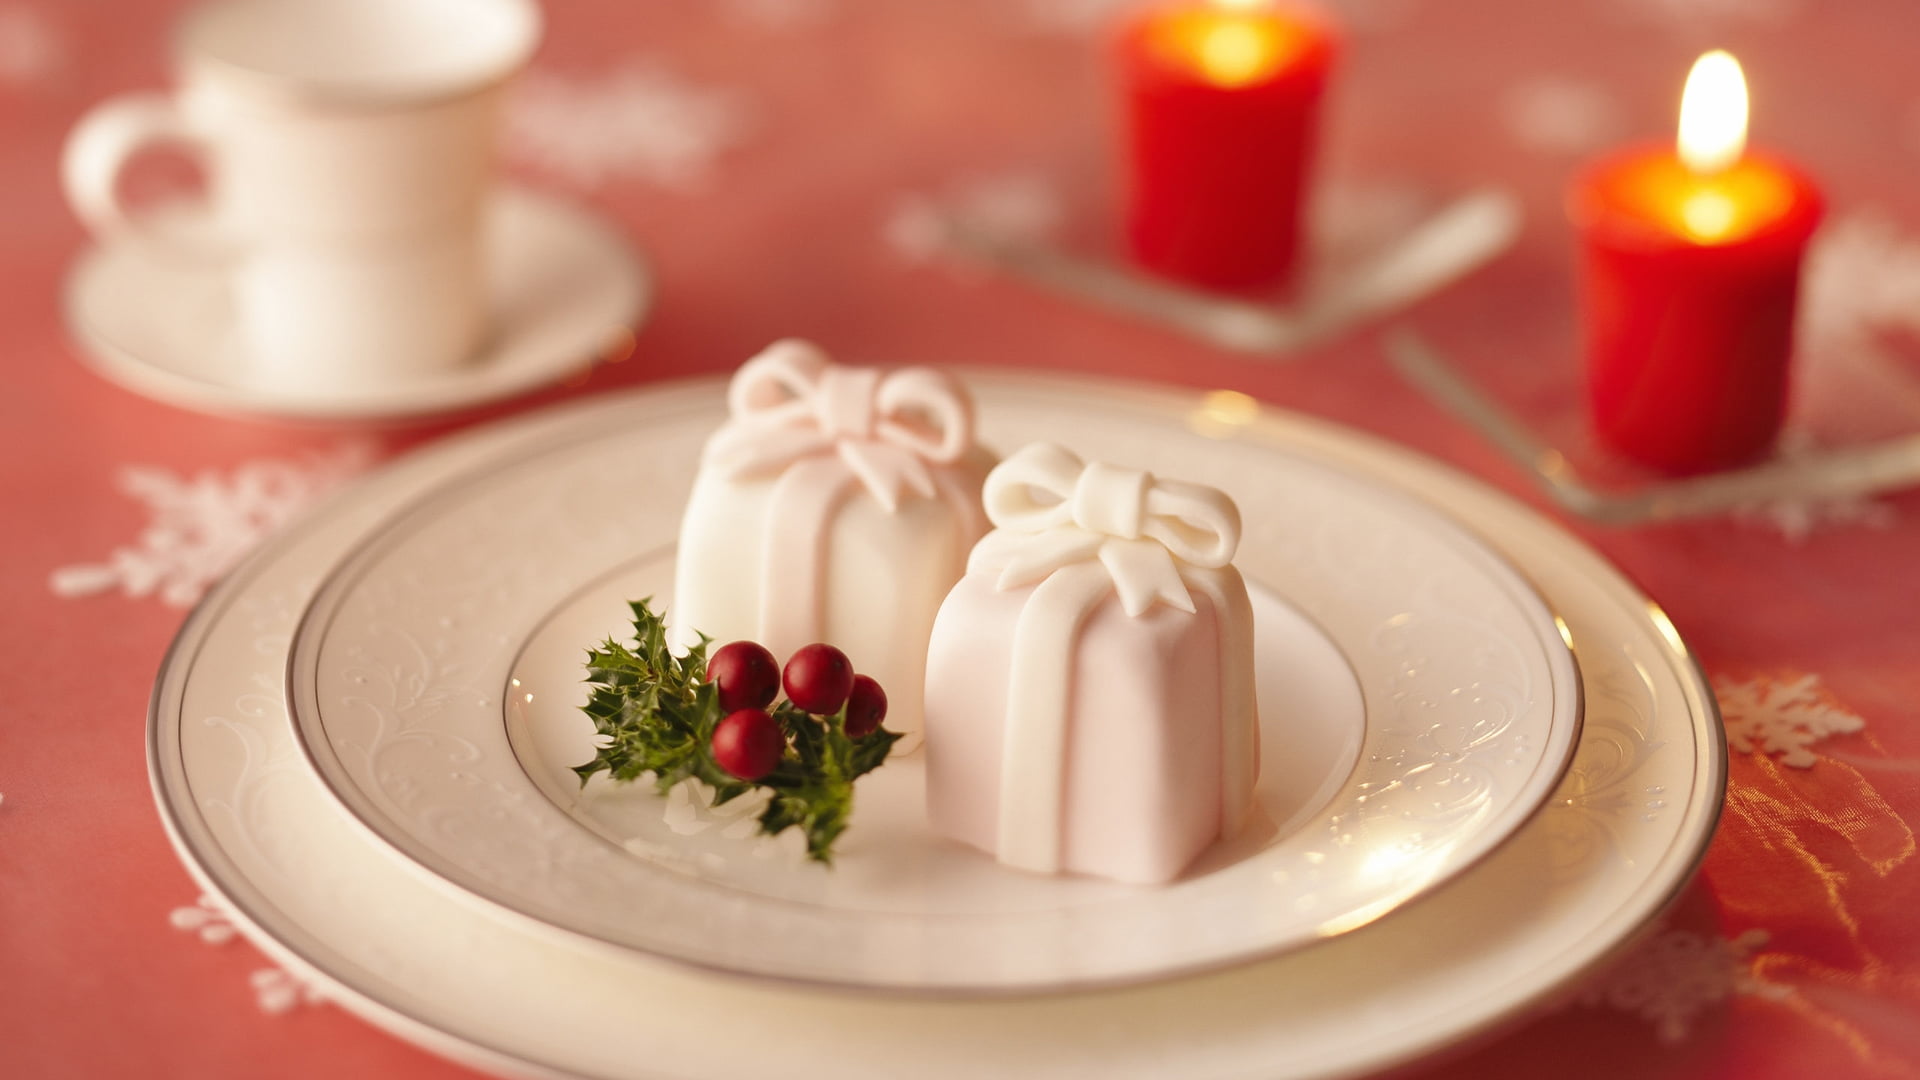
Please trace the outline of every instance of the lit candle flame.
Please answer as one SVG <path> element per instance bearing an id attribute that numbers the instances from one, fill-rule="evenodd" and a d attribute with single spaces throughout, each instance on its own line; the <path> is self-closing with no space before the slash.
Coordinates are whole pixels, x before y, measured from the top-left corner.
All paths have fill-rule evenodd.
<path id="1" fill-rule="evenodd" d="M 1704 175 L 1721 172 L 1738 162 L 1745 150 L 1749 106 L 1746 83 L 1737 59 L 1722 49 L 1703 54 L 1692 67 L 1682 95 L 1677 145 L 1679 158 L 1693 172 Z"/>

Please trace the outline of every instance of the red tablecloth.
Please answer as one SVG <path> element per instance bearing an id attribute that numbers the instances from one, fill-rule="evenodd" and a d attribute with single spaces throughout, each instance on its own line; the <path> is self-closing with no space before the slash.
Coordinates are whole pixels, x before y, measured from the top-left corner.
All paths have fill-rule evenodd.
<path id="1" fill-rule="evenodd" d="M 571 385 L 456 420 L 365 430 L 209 418 L 140 399 L 80 366 L 58 316 L 62 273 L 87 240 L 60 200 L 55 165 L 64 132 L 103 96 L 162 83 L 172 2 L 0 1 L 0 395 L 4 696 L 0 704 L 0 1076 L 387 1077 L 462 1073 L 325 1005 L 309 1006 L 244 942 L 208 947 L 192 909 L 198 894 L 166 843 L 148 792 L 142 750 L 143 703 L 160 656 L 205 577 L 336 476 L 488 417 L 667 377 L 727 370 L 777 336 L 806 335 L 849 360 L 1060 368 L 1234 389 L 1400 440 L 1540 501 L 1479 438 L 1392 376 L 1370 331 L 1280 365 L 1234 355 L 1019 287 L 911 262 L 887 226 L 905 197 L 999 189 L 1001 214 L 1035 210 L 1006 191 L 1054 193 L 1080 243 L 1110 244 L 1109 105 L 1098 46 L 1113 0 L 716 0 L 706 3 L 558 0 L 510 142 L 514 168 L 528 179 L 595 203 L 625 225 L 656 261 L 661 292 L 632 357 Z M 1920 931 L 1913 922 L 1920 753 L 1920 577 L 1911 560 L 1920 496 L 1907 494 L 1621 532 L 1570 522 L 1664 603 L 1717 682 L 1736 744 L 1726 818 L 1699 882 L 1666 927 L 1576 1002 L 1446 1063 L 1436 1076 L 1920 1076 Z M 1493 182 L 1521 198 L 1528 220 L 1519 244 L 1485 271 L 1401 314 L 1556 441 L 1582 444 L 1561 186 L 1580 156 L 1615 139 L 1670 131 L 1685 67 L 1704 47 L 1731 46 L 1753 79 L 1757 137 L 1820 175 L 1833 205 L 1812 266 L 1796 426 L 1815 442 L 1845 442 L 1920 426 L 1920 394 L 1900 350 L 1920 329 L 1920 36 L 1910 0 L 1570 0 L 1345 0 L 1351 47 L 1328 125 L 1327 190 L 1391 189 L 1431 197 Z"/>

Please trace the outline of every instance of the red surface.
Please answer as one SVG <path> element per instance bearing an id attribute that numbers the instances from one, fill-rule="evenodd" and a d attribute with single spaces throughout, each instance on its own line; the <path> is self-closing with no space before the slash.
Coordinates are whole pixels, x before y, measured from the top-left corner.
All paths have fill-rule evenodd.
<path id="1" fill-rule="evenodd" d="M 1119 40 L 1118 53 L 1126 132 L 1127 234 L 1134 256 L 1146 267 L 1171 277 L 1225 289 L 1285 285 L 1293 276 L 1302 243 L 1302 213 L 1315 154 L 1322 97 L 1332 74 L 1334 47 L 1331 31 L 1312 18 L 1281 9 L 1221 14 L 1210 5 L 1179 0 L 1135 19 Z M 1197 55 L 1199 35 L 1225 20 L 1279 52 L 1272 69 L 1247 82 L 1224 85 L 1209 76 Z"/>
<path id="2" fill-rule="evenodd" d="M 100 380 L 77 363 L 58 318 L 61 275 L 86 240 L 60 201 L 54 174 L 61 138 L 84 108 L 114 92 L 161 85 L 171 1 L 7 0 L 0 15 L 32 10 L 65 39 L 66 62 L 36 79 L 0 78 L 0 598 L 0 653 L 8 657 L 0 718 L 0 1078 L 414 1079 L 471 1075 L 323 1005 L 273 1017 L 258 1010 L 247 977 L 267 962 L 244 943 L 211 948 L 167 923 L 198 891 L 167 846 L 147 788 L 141 731 L 151 678 L 184 613 L 149 598 L 56 598 L 47 585 L 54 568 L 99 561 L 147 528 L 147 512 L 115 486 L 127 465 L 224 473 L 255 459 L 295 459 L 365 432 L 200 416 L 147 401 Z M 667 378 L 725 371 L 781 335 L 812 336 L 846 359 L 1078 370 L 1246 392 L 1266 402 L 1338 420 L 1435 455 L 1545 508 L 1525 480 L 1475 435 L 1391 375 L 1369 330 L 1283 364 L 1246 359 L 1011 284 L 905 264 L 879 239 L 879 224 L 900 194 L 1011 166 L 1038 168 L 1061 183 L 1077 235 L 1111 235 L 1119 222 L 1109 181 L 1112 87 L 1099 40 L 1031 31 L 1026 0 L 956 4 L 842 0 L 818 23 L 769 30 L 729 14 L 745 2 L 553 0 L 541 67 L 574 76 L 605 73 L 630 56 L 657 57 L 690 79 L 744 95 L 755 125 L 703 184 L 675 191 L 623 176 L 583 193 L 644 243 L 660 275 L 659 305 L 630 359 L 573 384 L 465 417 L 372 433 L 384 455 L 492 417 Z M 1765 934 L 1735 969 L 1768 990 L 1705 998 L 1675 1043 L 1628 1010 L 1571 1003 L 1420 1073 L 1457 1080 L 1665 1078 L 1874 1080 L 1920 1076 L 1920 871 L 1915 828 L 1920 822 L 1920 492 L 1887 497 L 1881 518 L 1828 528 L 1795 545 L 1770 528 L 1723 519 L 1615 531 L 1568 520 L 1665 606 L 1711 675 L 1737 681 L 1818 675 L 1820 697 L 1866 720 L 1864 732 L 1821 740 L 1807 770 L 1736 752 L 1723 827 L 1671 931 L 1707 943 Z M 1657 136 L 1673 125 L 1673 79 L 1702 48 L 1725 44 L 1747 65 L 1768 142 L 1822 177 L 1835 223 L 1882 214 L 1909 243 L 1859 279 L 1893 283 L 1920 230 L 1919 44 L 1911 0 L 1753 1 L 1350 0 L 1351 47 L 1322 132 L 1330 180 L 1401 180 L 1433 193 L 1491 181 L 1513 190 L 1529 215 L 1519 244 L 1490 267 L 1400 315 L 1584 464 L 1599 461 L 1586 444 L 1572 282 L 1575 248 L 1560 202 L 1581 152 L 1525 145 L 1504 126 L 1508 95 L 1545 78 L 1602 88 L 1624 133 Z M 1910 359 L 1884 380 L 1854 349 L 1797 357 L 1794 421 L 1831 443 L 1920 429 Z M 1873 342 L 1898 359 L 1914 345 L 1905 326 L 1873 327 Z"/>
<path id="3" fill-rule="evenodd" d="M 1695 241 L 1671 221 L 1690 179 L 1669 148 L 1623 153 L 1599 165 L 1575 184 L 1571 212 L 1582 235 L 1583 326 L 1592 420 L 1599 436 L 1614 449 L 1646 465 L 1683 474 L 1748 464 L 1770 451 L 1785 419 L 1799 278 L 1804 250 L 1821 217 L 1821 199 L 1810 181 L 1785 164 L 1752 152 L 1735 170 L 1739 178 L 1780 190 L 1780 206 L 1762 205 L 1761 197 L 1744 200 L 1738 233 L 1723 241 Z"/>

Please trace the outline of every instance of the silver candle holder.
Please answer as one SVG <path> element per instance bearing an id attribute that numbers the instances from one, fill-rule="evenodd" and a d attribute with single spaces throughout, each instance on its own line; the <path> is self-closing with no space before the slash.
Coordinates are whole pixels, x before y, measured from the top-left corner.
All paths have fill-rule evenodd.
<path id="1" fill-rule="evenodd" d="M 995 190 L 975 190 L 982 198 L 956 200 L 958 205 L 925 198 L 906 205 L 892 229 L 915 255 L 1014 280 L 1046 292 L 1170 330 L 1221 348 L 1268 357 L 1282 357 L 1338 337 L 1357 326 L 1415 302 L 1475 270 L 1505 250 L 1518 235 L 1522 217 L 1518 202 L 1504 190 L 1476 189 L 1423 214 L 1402 205 L 1367 228 L 1354 220 L 1353 200 L 1330 199 L 1334 209 L 1317 217 L 1308 279 L 1297 301 L 1285 306 L 1190 287 L 1058 244 L 1043 226 L 1057 213 L 1044 189 L 1016 178 Z M 1376 203 L 1394 198 L 1390 188 L 1361 193 Z"/>
<path id="2" fill-rule="evenodd" d="M 1397 329 L 1385 337 L 1386 354 L 1394 370 L 1420 391 L 1458 417 L 1531 478 L 1556 505 L 1577 516 L 1605 525 L 1628 526 L 1736 513 L 1775 503 L 1856 498 L 1920 485 L 1920 435 L 1908 435 L 1861 445 L 1808 452 L 1743 468 L 1612 491 L 1597 487 L 1581 476 L 1567 453 L 1544 442 L 1421 338 L 1407 329 Z"/>

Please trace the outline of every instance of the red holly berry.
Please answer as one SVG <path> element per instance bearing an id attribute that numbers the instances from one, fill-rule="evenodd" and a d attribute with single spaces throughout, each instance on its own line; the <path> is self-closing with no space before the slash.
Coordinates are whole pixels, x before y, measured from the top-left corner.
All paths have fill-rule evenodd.
<path id="1" fill-rule="evenodd" d="M 838 712 L 847 699 L 854 681 L 854 673 L 850 661 L 840 650 L 824 643 L 815 643 L 799 648 L 788 661 L 783 672 L 783 684 L 787 697 L 796 707 L 815 715 L 830 715 Z"/>
<path id="2" fill-rule="evenodd" d="M 848 699 L 844 728 L 848 737 L 859 738 L 870 734 L 879 728 L 887 712 L 888 703 L 885 691 L 875 679 L 866 675 L 855 675 Z"/>
<path id="3" fill-rule="evenodd" d="M 736 641 L 722 647 L 707 658 L 706 678 L 717 686 L 719 703 L 724 710 L 731 712 L 747 709 L 764 709 L 773 701 L 780 687 L 780 670 L 777 660 L 769 650 L 752 641 Z"/>
<path id="4" fill-rule="evenodd" d="M 731 712 L 716 725 L 711 740 L 711 750 L 716 763 L 724 770 L 742 780 L 757 781 L 772 772 L 779 762 L 785 750 L 785 737 L 778 722 L 763 709 L 751 708 Z"/>

